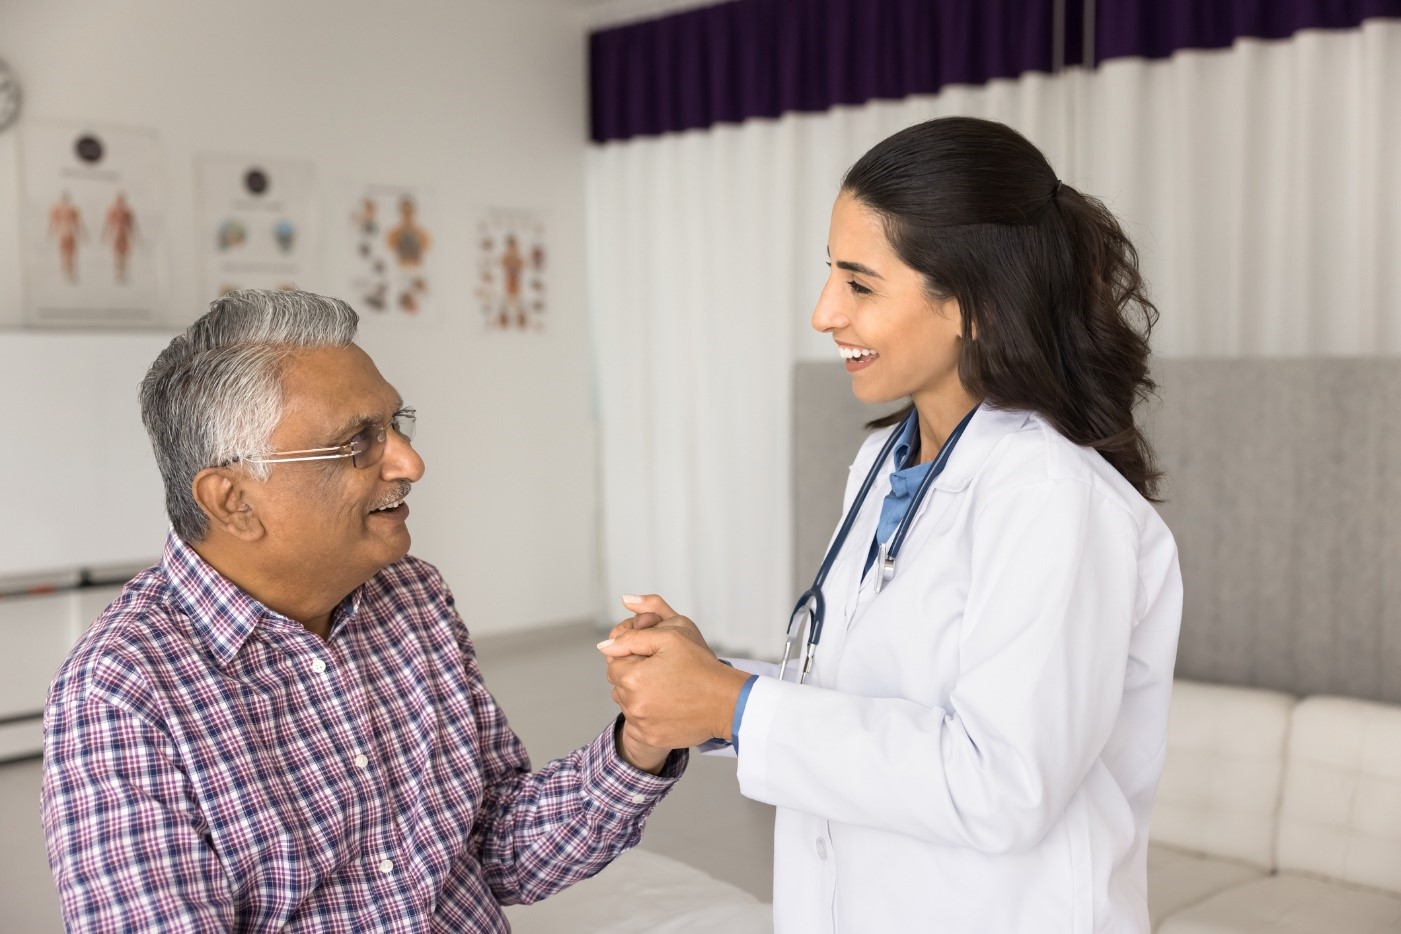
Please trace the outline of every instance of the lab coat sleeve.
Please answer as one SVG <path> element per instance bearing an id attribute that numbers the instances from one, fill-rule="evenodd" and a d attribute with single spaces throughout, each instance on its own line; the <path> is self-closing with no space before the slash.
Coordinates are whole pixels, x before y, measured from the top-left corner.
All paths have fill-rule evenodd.
<path id="1" fill-rule="evenodd" d="M 759 660 L 731 657 L 720 657 L 721 661 L 737 669 L 753 675 L 776 677 L 780 669 L 778 664 Z M 736 751 L 734 745 L 724 740 L 712 739 L 695 747 L 697 751 L 704 755 L 717 758 L 736 758 Z"/>
<path id="2" fill-rule="evenodd" d="M 869 697 L 761 678 L 752 690 L 741 731 L 739 775 L 742 791 L 750 798 L 839 821 L 993 853 L 1017 852 L 1035 845 L 1056 822 L 1104 748 L 1119 712 L 1138 590 L 1136 524 L 1128 512 L 1079 479 L 1056 479 L 1033 484 L 990 499 L 974 519 L 970 587 L 961 631 L 959 675 L 945 710 L 896 697 Z"/>

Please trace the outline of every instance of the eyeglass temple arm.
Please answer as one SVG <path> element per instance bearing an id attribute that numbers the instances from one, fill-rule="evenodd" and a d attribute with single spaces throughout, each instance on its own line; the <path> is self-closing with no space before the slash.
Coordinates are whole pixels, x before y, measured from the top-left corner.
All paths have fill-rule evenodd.
<path id="1" fill-rule="evenodd" d="M 245 461 L 257 463 L 278 463 L 311 461 L 333 459 L 340 459 L 354 456 L 356 452 L 352 451 L 338 450 L 338 453 L 331 453 L 290 457 L 281 455 L 286 454 L 303 454 L 304 452 L 295 451 L 289 452 L 280 452 L 276 455 L 268 456 L 255 456 L 241 459 Z"/>

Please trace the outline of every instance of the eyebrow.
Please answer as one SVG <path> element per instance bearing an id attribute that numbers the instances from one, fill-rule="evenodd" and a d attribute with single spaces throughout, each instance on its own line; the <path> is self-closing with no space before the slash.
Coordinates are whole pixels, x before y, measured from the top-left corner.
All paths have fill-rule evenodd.
<path id="1" fill-rule="evenodd" d="M 841 269 L 874 278 L 879 279 L 884 279 L 881 275 L 871 268 L 860 263 L 845 261 L 837 261 L 836 266 Z"/>
<path id="2" fill-rule="evenodd" d="M 840 269 L 878 279 L 884 279 L 881 275 L 873 269 L 863 264 L 849 261 L 838 261 L 834 264 Z M 830 261 L 830 249 L 827 249 L 827 255 Z"/>
<path id="3" fill-rule="evenodd" d="M 363 428 L 367 426 L 380 424 L 379 417 L 375 415 L 362 414 L 348 419 L 332 434 L 333 438 L 340 439 L 354 430 Z M 396 393 L 396 401 L 393 414 L 396 414 L 404 409 L 405 405 L 403 398 Z"/>

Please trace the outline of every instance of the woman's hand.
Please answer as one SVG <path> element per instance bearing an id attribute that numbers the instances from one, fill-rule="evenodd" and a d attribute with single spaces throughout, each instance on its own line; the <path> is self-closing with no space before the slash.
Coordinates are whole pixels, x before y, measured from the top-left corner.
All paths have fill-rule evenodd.
<path id="1" fill-rule="evenodd" d="M 658 748 L 682 748 L 702 743 L 714 737 L 729 740 L 736 701 L 749 675 L 721 663 L 702 641 L 696 641 L 686 627 L 661 624 L 627 631 L 599 644 L 600 651 L 608 657 L 608 677 L 613 686 L 613 699 L 623 711 L 627 727 L 640 742 Z"/>
<path id="2" fill-rule="evenodd" d="M 665 760 L 665 751 L 698 744 L 714 737 L 728 738 L 735 702 L 747 676 L 719 662 L 695 623 L 677 614 L 660 595 L 625 595 L 622 604 L 636 615 L 617 624 L 599 648 L 608 658 L 608 678 L 614 687 L 613 699 L 624 712 L 624 725 L 618 736 L 619 752 L 633 765 L 653 772 L 640 761 Z"/>
<path id="3" fill-rule="evenodd" d="M 621 622 L 609 634 L 609 639 L 616 639 L 624 632 L 635 629 L 664 628 L 677 630 L 711 654 L 714 655 L 703 635 L 693 621 L 676 613 L 664 599 L 657 595 L 623 595 L 622 604 L 636 615 Z"/>

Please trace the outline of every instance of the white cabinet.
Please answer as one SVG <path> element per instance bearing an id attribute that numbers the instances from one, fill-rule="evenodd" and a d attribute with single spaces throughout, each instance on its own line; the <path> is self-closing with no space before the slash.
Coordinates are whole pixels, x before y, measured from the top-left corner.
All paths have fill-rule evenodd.
<path id="1" fill-rule="evenodd" d="M 19 720 L 0 722 L 0 763 L 10 760 L 26 758 L 40 754 L 43 748 L 42 719 L 38 717 Z"/>
<path id="2" fill-rule="evenodd" d="M 29 596 L 10 596 L 0 599 L 0 685 L 0 720 L 9 720 L 42 713 L 50 681 L 71 646 L 74 636 L 75 591 L 62 591 L 52 594 Z"/>
<path id="3" fill-rule="evenodd" d="M 78 637 L 120 592 L 120 586 L 57 591 L 49 594 L 0 597 L 0 761 L 40 753 L 42 749 L 42 716 L 51 680 Z"/>

